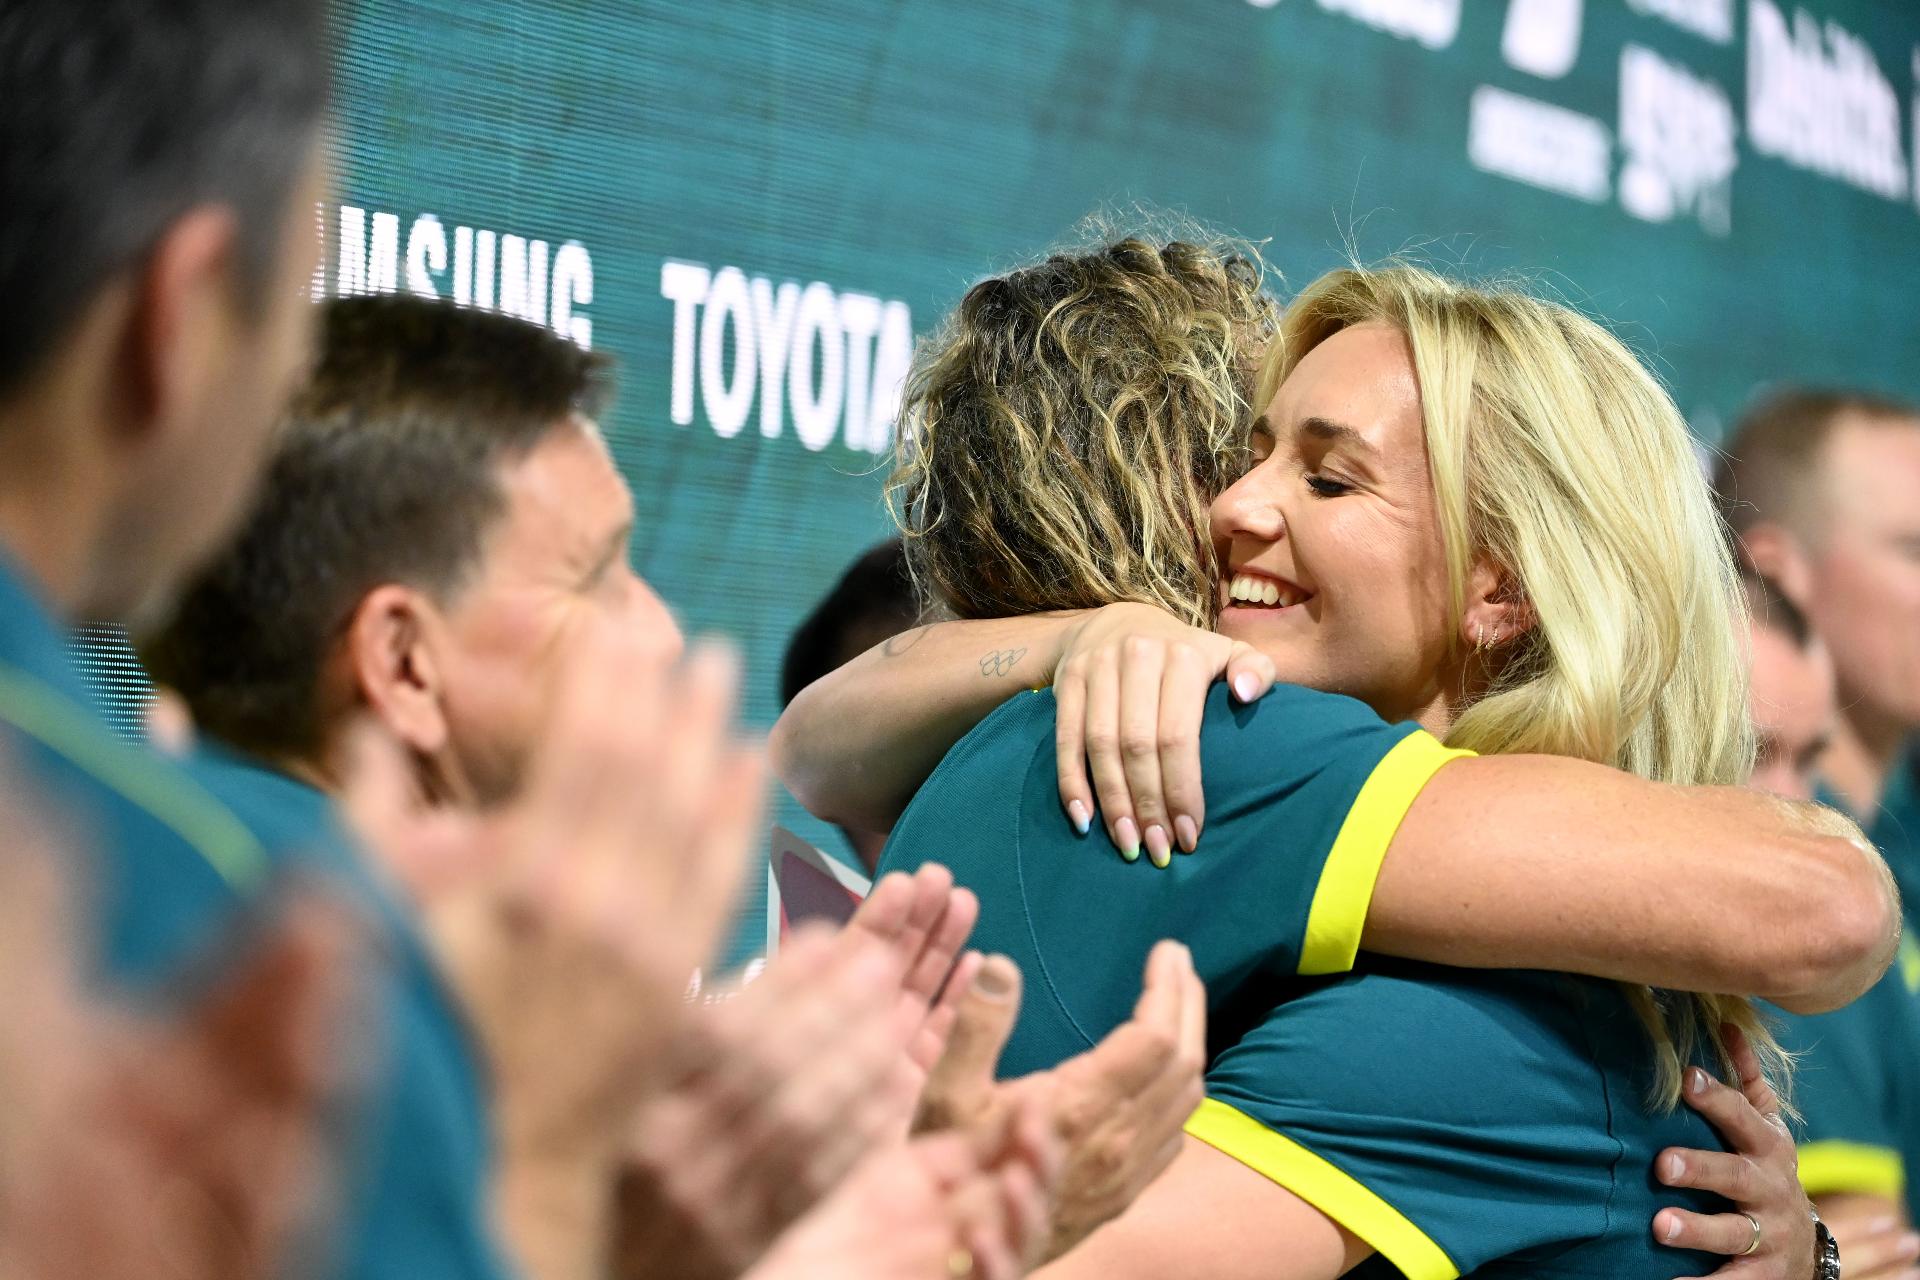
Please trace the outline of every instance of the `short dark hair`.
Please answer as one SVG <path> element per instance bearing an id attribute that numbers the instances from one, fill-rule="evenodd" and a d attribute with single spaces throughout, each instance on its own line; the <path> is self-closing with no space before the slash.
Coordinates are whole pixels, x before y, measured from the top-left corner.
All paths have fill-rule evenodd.
<path id="1" fill-rule="evenodd" d="M 914 626 L 920 614 L 902 540 L 896 537 L 869 549 L 858 558 L 795 631 L 786 650 L 781 673 L 781 704 L 789 704 L 802 689 L 872 646 Z"/>
<path id="2" fill-rule="evenodd" d="M 316 145 L 329 87 L 325 0 L 4 0 L 0 16 L 0 276 L 0 391 L 12 390 L 46 357 L 108 280 L 149 251 L 171 222 L 199 202 L 232 206 L 238 219 L 242 286 L 257 303 L 280 245 L 287 202 Z"/>
<path id="3" fill-rule="evenodd" d="M 329 649 L 367 592 L 385 582 L 402 582 L 446 599 L 458 590 L 479 558 L 484 536 L 504 507 L 499 468 L 524 455 L 575 414 L 598 418 L 611 389 L 609 361 L 525 320 L 408 295 L 337 298 L 322 305 L 320 362 L 291 408 L 254 512 L 232 546 L 188 587 L 172 620 L 141 652 L 153 677 L 184 696 L 198 725 L 217 738 L 266 757 L 306 757 L 323 745 L 316 684 Z"/>
<path id="4" fill-rule="evenodd" d="M 1813 531 L 1806 524 L 1812 517 L 1810 497 L 1820 480 L 1820 460 L 1836 420 L 1845 413 L 1877 419 L 1920 418 L 1920 409 L 1890 398 L 1863 392 L 1825 388 L 1790 386 L 1770 391 L 1743 415 L 1721 445 L 1714 471 L 1714 490 L 1725 520 L 1739 533 L 1761 522 L 1781 523 L 1805 537 Z"/>

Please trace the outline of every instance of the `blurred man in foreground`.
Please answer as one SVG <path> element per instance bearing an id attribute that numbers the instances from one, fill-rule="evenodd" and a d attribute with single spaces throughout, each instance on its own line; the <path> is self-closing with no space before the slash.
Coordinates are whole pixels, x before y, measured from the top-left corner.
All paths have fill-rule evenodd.
<path id="1" fill-rule="evenodd" d="M 1798 1054 L 1794 1098 L 1801 1112 L 1800 1171 L 1803 1184 L 1842 1250 L 1847 1276 L 1856 1280 L 1910 1278 L 1920 1254 L 1906 1195 L 1909 1170 L 1920 1170 L 1920 961 L 1909 921 L 1896 965 L 1863 997 L 1840 1011 L 1809 1017 L 1778 1013 L 1781 1043 Z M 1817 767 L 1837 717 L 1833 663 L 1824 643 L 1800 610 L 1767 578 L 1750 570 L 1742 574 L 1750 618 L 1751 706 L 1759 748 L 1751 786 L 1797 801 L 1812 798 L 1818 787 Z"/>
<path id="2" fill-rule="evenodd" d="M 234 546 L 187 591 L 176 619 L 146 649 L 154 675 L 184 696 L 204 732 L 248 756 L 235 765 L 317 807 L 352 780 L 360 717 L 376 721 L 404 757 L 415 810 L 448 822 L 494 821 L 558 771 L 542 716 L 569 688 L 613 725 L 643 724 L 650 752 L 577 763 L 584 775 L 662 777 L 664 790 L 632 815 L 675 801 L 684 758 L 724 739 L 724 719 L 651 726 L 628 690 L 674 662 L 682 643 L 671 616 L 627 561 L 634 506 L 595 423 L 607 392 L 605 362 L 537 325 L 428 300 L 394 296 L 341 299 L 327 305 L 320 362 L 294 405 L 259 508 Z M 787 952 L 743 995 L 685 1020 L 646 1081 L 653 1096 L 623 1125 L 603 1116 L 607 1172 L 624 1165 L 621 1259 L 630 1274 L 737 1275 L 854 1170 L 899 1146 L 953 1019 L 963 1018 L 962 1042 L 977 1045 L 1006 993 L 972 988 L 1002 972 L 972 960 L 948 983 L 954 1003 L 933 1004 L 973 923 L 974 901 L 941 870 L 883 881 L 844 937 Z M 1064 1195 L 1045 1232 L 1062 1248 L 1113 1215 L 1159 1166 L 1187 1111 L 1125 1106 L 1142 1081 L 1197 1079 L 1202 1045 L 1188 1011 L 1204 998 L 1178 956 L 1157 966 L 1139 1020 L 1068 1071 L 989 1097 L 993 1062 L 967 1057 L 982 1097 L 965 1118 L 976 1133 L 1003 1131 L 1023 1106 L 1039 1105 L 1069 1141 Z M 499 1111 L 512 1116 L 517 1086 L 538 1076 L 536 1057 L 568 1034 L 560 1026 L 543 1042 L 510 1000 L 492 1018 L 441 903 L 446 873 L 421 857 L 399 867 L 433 923 L 441 959 L 470 1007 L 500 1085 Z M 687 875 L 744 867 L 746 840 L 731 820 L 726 841 L 683 845 Z M 697 707 L 731 702 L 708 654 L 691 663 Z M 739 790 L 729 812 L 752 827 L 758 797 Z M 591 1178 L 579 1183 L 582 1214 L 605 1212 Z M 538 1047 L 518 1071 L 513 1057 L 518 1039 Z M 626 670 L 595 659 L 610 648 L 625 653 Z M 618 911 L 601 911 L 628 934 L 642 932 Z M 510 1165 L 516 1136 L 509 1119 L 503 1135 Z"/>

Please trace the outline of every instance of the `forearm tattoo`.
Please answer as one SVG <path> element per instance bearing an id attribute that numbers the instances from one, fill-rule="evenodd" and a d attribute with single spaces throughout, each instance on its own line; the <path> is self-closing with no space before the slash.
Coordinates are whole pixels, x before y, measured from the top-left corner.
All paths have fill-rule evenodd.
<path id="1" fill-rule="evenodd" d="M 990 651 L 979 660 L 979 666 L 983 677 L 988 678 L 1004 677 L 1011 675 L 1028 650 L 1022 646 L 1021 648 Z"/>

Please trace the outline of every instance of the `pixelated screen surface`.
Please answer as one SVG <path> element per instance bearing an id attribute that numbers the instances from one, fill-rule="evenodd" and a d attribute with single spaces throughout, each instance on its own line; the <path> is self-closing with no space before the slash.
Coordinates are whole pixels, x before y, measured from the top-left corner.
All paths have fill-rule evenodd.
<path id="1" fill-rule="evenodd" d="M 1367 259 L 1406 249 L 1477 272 L 1513 271 L 1612 323 L 1658 370 L 1706 443 L 1768 382 L 1793 377 L 1920 397 L 1920 172 L 1919 9 L 1864 0 L 1204 0 L 897 2 L 361 0 L 339 22 L 338 199 L 324 208 L 323 291 L 414 289 L 525 314 L 618 357 L 622 390 L 605 428 L 639 505 L 632 557 L 692 633 L 727 633 L 748 655 L 747 720 L 763 728 L 777 715 L 780 656 L 789 632 L 858 552 L 888 531 L 880 494 L 897 388 L 913 346 L 978 276 L 1033 256 L 1096 208 L 1167 207 L 1266 242 L 1269 262 L 1297 285 L 1354 252 Z M 782 795 L 771 816 L 835 852 L 840 840 Z M 746 903 L 736 955 L 761 937 L 763 902 Z"/>

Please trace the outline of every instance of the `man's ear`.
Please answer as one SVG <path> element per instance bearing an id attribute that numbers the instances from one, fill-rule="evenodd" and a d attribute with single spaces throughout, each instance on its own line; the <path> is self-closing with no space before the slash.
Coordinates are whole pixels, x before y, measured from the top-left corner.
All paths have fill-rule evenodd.
<path id="1" fill-rule="evenodd" d="M 350 618 L 345 640 L 347 672 L 359 702 L 381 722 L 403 746 L 420 755 L 432 755 L 446 747 L 450 732 L 443 704 L 444 680 L 432 639 L 438 614 L 426 597 L 408 587 L 389 583 L 377 587 L 364 596 Z"/>
<path id="2" fill-rule="evenodd" d="M 1775 584 L 1787 599 L 1802 609 L 1806 608 L 1812 587 L 1812 564 L 1805 545 L 1796 534 L 1781 524 L 1762 521 L 1750 527 L 1741 534 L 1741 548 L 1754 569 Z"/>
<path id="3" fill-rule="evenodd" d="M 234 333 L 233 310 L 237 303 L 237 222 L 231 210 L 221 206 L 200 206 L 175 219 L 136 271 L 122 353 L 118 391 L 121 403 L 114 420 L 121 430 L 138 434 L 144 443 L 203 404 L 220 381 Z"/>
<path id="4" fill-rule="evenodd" d="M 1482 557 L 1476 561 L 1469 575 L 1461 626 L 1461 641 L 1469 649 L 1494 650 L 1511 643 L 1533 629 L 1538 617 L 1513 575 L 1503 567 Z"/>

